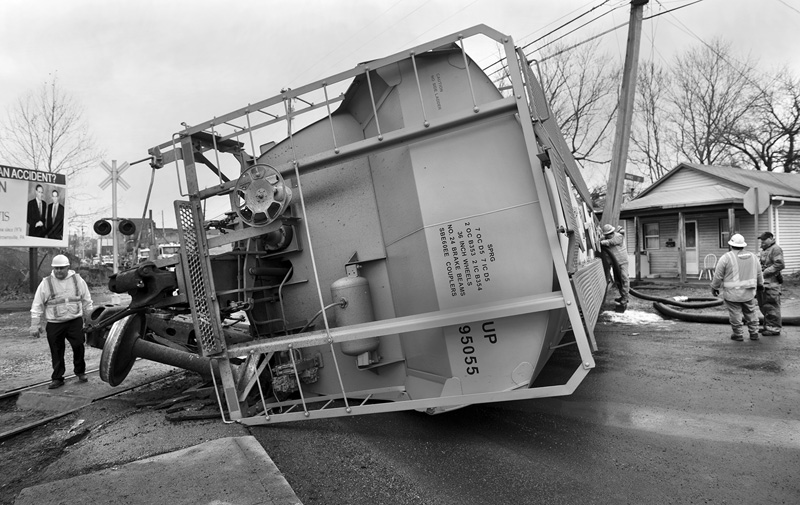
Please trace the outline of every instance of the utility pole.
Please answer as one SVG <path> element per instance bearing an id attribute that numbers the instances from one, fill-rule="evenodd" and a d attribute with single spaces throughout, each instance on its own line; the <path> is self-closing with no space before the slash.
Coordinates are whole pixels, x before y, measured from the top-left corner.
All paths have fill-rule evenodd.
<path id="1" fill-rule="evenodd" d="M 29 250 L 29 289 L 31 293 L 35 293 L 38 286 L 40 280 L 38 274 L 38 269 L 39 265 L 38 260 L 38 248 L 32 246 Z"/>
<path id="2" fill-rule="evenodd" d="M 119 173 L 117 169 L 117 164 L 116 160 L 112 160 L 112 171 L 110 175 L 111 179 L 112 195 L 112 221 L 113 225 L 112 230 L 113 269 L 114 274 L 118 274 L 118 264 L 119 260 L 118 251 L 118 235 L 117 230 L 118 226 L 117 205 L 117 187 L 119 180 Z"/>
<path id="3" fill-rule="evenodd" d="M 618 114 L 605 203 L 602 219 L 602 223 L 616 225 L 618 222 L 624 190 L 625 171 L 628 151 L 635 94 L 639 51 L 641 36 L 643 9 L 649 0 L 632 0 L 626 54 L 618 110 Z"/>

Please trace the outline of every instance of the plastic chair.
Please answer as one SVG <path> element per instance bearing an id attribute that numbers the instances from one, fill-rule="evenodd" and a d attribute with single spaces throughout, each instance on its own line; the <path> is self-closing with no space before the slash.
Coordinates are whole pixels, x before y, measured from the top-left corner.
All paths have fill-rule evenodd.
<path id="1" fill-rule="evenodd" d="M 707 276 L 710 281 L 713 277 L 717 260 L 717 255 L 710 253 L 705 256 L 703 263 L 703 267 L 700 272 L 698 279 L 702 279 L 704 275 L 708 275 Z"/>

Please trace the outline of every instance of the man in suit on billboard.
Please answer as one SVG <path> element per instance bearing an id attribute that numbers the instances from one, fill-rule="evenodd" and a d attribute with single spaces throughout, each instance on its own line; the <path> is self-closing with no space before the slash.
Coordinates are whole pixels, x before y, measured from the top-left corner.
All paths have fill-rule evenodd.
<path id="1" fill-rule="evenodd" d="M 52 203 L 47 206 L 46 226 L 47 230 L 46 235 L 47 238 L 61 240 L 63 236 L 64 212 L 64 206 L 60 204 L 59 197 L 59 192 L 56 190 L 52 190 Z"/>
<path id="2" fill-rule="evenodd" d="M 42 184 L 37 184 L 35 188 L 35 198 L 29 201 L 27 211 L 28 235 L 35 237 L 45 237 L 47 230 L 46 222 L 47 220 L 47 204 L 43 201 L 44 190 Z"/>

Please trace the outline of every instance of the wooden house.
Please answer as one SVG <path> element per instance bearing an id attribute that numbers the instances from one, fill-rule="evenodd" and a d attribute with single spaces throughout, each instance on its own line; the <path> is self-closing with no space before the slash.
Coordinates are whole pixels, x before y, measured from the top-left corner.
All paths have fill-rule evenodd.
<path id="1" fill-rule="evenodd" d="M 631 278 L 673 277 L 684 281 L 688 279 L 707 277 L 716 260 L 729 249 L 727 243 L 733 232 L 744 235 L 748 250 L 760 251 L 758 236 L 765 231 L 771 231 L 784 252 L 786 265 L 785 274 L 800 270 L 800 175 L 750 170 L 727 166 L 711 166 L 683 163 L 661 178 L 635 198 L 622 206 L 620 218 L 626 232 Z M 754 215 L 756 205 L 763 211 Z"/>

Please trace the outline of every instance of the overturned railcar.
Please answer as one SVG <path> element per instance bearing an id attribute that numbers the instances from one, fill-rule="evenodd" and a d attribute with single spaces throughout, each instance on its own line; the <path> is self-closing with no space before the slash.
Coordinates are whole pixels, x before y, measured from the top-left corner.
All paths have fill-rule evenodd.
<path id="1" fill-rule="evenodd" d="M 110 289 L 131 294 L 131 305 L 95 314 L 91 334 L 102 348 L 101 377 L 113 385 L 123 382 L 137 356 L 167 363 L 205 374 L 216 387 L 222 418 L 250 425 L 413 409 L 433 414 L 472 404 L 571 394 L 594 365 L 592 334 L 606 286 L 598 251 L 597 221 L 592 212 L 588 190 L 550 114 L 534 72 L 511 38 L 484 26 L 477 26 L 278 95 L 182 130 L 150 152 L 152 169 L 176 170 L 179 198 L 174 204 L 182 248 L 179 256 L 144 263 L 111 278 Z M 531 387 L 556 346 L 576 345 L 582 362 L 562 386 Z M 483 40 L 503 48 L 507 74 L 499 86 L 470 58 L 467 48 Z M 212 202 L 221 202 L 225 210 L 211 217 Z"/>

